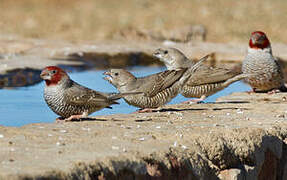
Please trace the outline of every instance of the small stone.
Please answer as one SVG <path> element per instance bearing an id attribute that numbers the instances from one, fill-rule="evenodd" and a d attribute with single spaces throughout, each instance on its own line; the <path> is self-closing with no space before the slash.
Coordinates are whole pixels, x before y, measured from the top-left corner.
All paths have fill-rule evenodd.
<path id="1" fill-rule="evenodd" d="M 4 135 L 2 134 L 0 134 L 0 138 L 4 138 Z"/>
<path id="2" fill-rule="evenodd" d="M 220 171 L 220 173 L 218 177 L 220 178 L 218 179 L 226 180 L 224 179 L 228 180 L 226 179 L 231 180 L 241 180 L 245 179 L 244 172 L 242 170 L 238 169 L 234 169 L 236 168 L 232 169 L 228 169 Z"/>
<path id="3" fill-rule="evenodd" d="M 90 128 L 88 128 L 82 127 L 82 130 L 86 131 L 90 131 Z"/>
<path id="4" fill-rule="evenodd" d="M 77 52 L 77 55 L 81 57 L 85 54 L 82 52 Z"/>
<path id="5" fill-rule="evenodd" d="M 173 145 L 175 147 L 177 147 L 177 141 L 175 141 Z"/>
<path id="6" fill-rule="evenodd" d="M 112 146 L 112 149 L 115 150 L 119 150 L 119 147 L 117 146 Z"/>
<path id="7" fill-rule="evenodd" d="M 146 139 L 143 137 L 138 139 L 141 141 L 144 141 Z"/>
<path id="8" fill-rule="evenodd" d="M 187 147 L 185 145 L 181 145 L 182 149 L 187 149 Z"/>
<path id="9" fill-rule="evenodd" d="M 157 126 L 154 128 L 160 129 L 161 127 L 162 126 Z"/>
<path id="10" fill-rule="evenodd" d="M 241 109 L 237 109 L 237 113 L 239 114 L 243 114 L 243 111 Z"/>

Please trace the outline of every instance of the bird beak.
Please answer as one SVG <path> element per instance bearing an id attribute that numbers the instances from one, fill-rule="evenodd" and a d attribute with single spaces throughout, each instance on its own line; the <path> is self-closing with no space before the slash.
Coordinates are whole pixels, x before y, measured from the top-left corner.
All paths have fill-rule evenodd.
<path id="1" fill-rule="evenodd" d="M 104 72 L 103 75 L 111 76 L 110 75 L 112 74 L 108 71 Z"/>
<path id="2" fill-rule="evenodd" d="M 107 71 L 102 74 L 107 76 L 102 79 L 109 81 L 107 82 L 109 82 L 113 81 L 112 80 L 111 72 Z"/>
<path id="3" fill-rule="evenodd" d="M 160 59 L 161 57 L 161 56 L 160 52 L 156 51 L 152 54 L 154 57 L 155 57 Z"/>
<path id="4" fill-rule="evenodd" d="M 41 72 L 40 77 L 44 80 L 50 80 L 51 78 L 48 72 L 44 70 L 44 71 Z"/>

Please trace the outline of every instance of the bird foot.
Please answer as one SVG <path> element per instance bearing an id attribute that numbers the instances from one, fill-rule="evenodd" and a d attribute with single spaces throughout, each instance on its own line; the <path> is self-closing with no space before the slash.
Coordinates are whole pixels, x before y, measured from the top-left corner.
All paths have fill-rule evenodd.
<path id="1" fill-rule="evenodd" d="M 256 92 L 255 88 L 251 88 L 253 89 L 249 91 L 245 91 L 249 94 L 256 93 Z"/>
<path id="2" fill-rule="evenodd" d="M 134 112 L 135 113 L 145 113 L 152 112 L 157 109 L 153 108 L 143 108 L 145 109 L 141 109 Z"/>
<path id="3" fill-rule="evenodd" d="M 195 104 L 202 103 L 204 101 L 205 97 L 204 98 L 192 99 L 182 102 L 181 104 Z"/>
<path id="4" fill-rule="evenodd" d="M 56 119 L 56 123 L 68 122 L 74 120 L 79 120 L 84 117 L 82 116 L 84 115 L 73 115 L 69 117 L 64 119 L 65 118 L 60 117 Z"/>
<path id="5" fill-rule="evenodd" d="M 274 89 L 272 90 L 267 92 L 267 94 L 271 95 L 274 94 L 282 92 L 278 89 Z"/>

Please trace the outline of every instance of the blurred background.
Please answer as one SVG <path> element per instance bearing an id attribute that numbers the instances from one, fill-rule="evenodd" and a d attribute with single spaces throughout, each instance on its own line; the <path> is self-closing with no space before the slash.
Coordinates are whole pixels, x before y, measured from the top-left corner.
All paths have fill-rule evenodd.
<path id="1" fill-rule="evenodd" d="M 281 42 L 286 42 L 287 38 L 286 34 L 287 28 L 287 1 L 285 0 L 224 0 L 131 0 L 43 0 L 24 0 L 18 1 L 4 0 L 0 0 L 0 34 L 16 34 L 22 37 L 35 38 L 56 39 L 60 39 L 72 41 L 91 40 L 104 40 L 114 38 L 117 33 L 127 30 L 160 32 L 188 25 L 203 25 L 207 32 L 206 40 L 213 42 L 246 42 L 251 32 L 255 30 L 261 30 L 265 31 L 272 41 Z"/>

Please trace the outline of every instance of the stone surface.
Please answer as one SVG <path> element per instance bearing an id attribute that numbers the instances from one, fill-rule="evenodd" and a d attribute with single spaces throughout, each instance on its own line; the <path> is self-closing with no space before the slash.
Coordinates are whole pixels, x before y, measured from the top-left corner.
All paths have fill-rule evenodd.
<path id="1" fill-rule="evenodd" d="M 164 46 L 169 46 L 179 48 L 190 58 L 197 59 L 207 54 L 212 53 L 212 58 L 207 63 L 213 66 L 219 64 L 228 68 L 232 68 L 237 71 L 241 71 L 240 64 L 245 55 L 247 46 L 244 44 L 230 44 L 203 42 L 194 42 L 184 43 L 169 41 L 157 42 L 159 41 L 152 41 L 116 40 L 91 42 L 87 41 L 74 43 L 65 41 L 55 41 L 36 39 L 22 39 L 18 37 L 0 36 L 0 83 L 1 87 L 16 87 L 30 85 L 39 82 L 39 71 L 44 67 L 50 65 L 56 65 L 80 67 L 80 70 L 90 68 L 98 69 L 119 68 L 124 68 L 128 66 L 164 65 L 152 56 L 153 51 L 158 48 Z M 274 54 L 280 58 L 282 65 L 287 59 L 287 46 L 282 44 L 274 44 L 273 48 Z M 23 79 L 25 83 L 16 83 L 18 79 Z M 29 71 L 30 76 L 23 72 Z M 16 73 L 16 80 L 12 76 Z M 16 71 L 22 71 L 19 73 Z"/>
<path id="2" fill-rule="evenodd" d="M 156 49 L 162 46 L 172 46 L 180 49 L 190 58 L 197 59 L 209 53 L 214 53 L 213 60 L 218 63 L 241 63 L 247 49 L 247 44 L 226 44 L 222 43 L 200 42 L 180 43 L 169 41 L 160 42 L 152 41 L 145 42 L 128 40 L 122 41 L 103 41 L 91 42 L 87 41 L 74 43 L 65 41 L 56 41 L 33 39 L 25 39 L 0 37 L 0 58 L 4 61 L 0 68 L 0 73 L 17 68 L 17 63 L 13 62 L 20 62 L 20 65 L 31 68 L 36 68 L 43 67 L 38 64 L 60 64 L 64 62 L 55 62 L 55 60 L 60 60 L 65 61 L 65 64 L 71 64 L 76 63 L 70 60 L 89 61 L 94 66 L 100 66 L 100 68 L 121 67 L 136 65 L 143 65 L 160 64 L 159 61 L 152 57 L 152 52 Z M 283 44 L 273 44 L 273 49 L 274 55 L 278 57 L 283 61 L 287 60 L 287 46 Z M 35 59 L 39 59 L 36 62 Z"/>
<path id="3" fill-rule="evenodd" d="M 282 158 L 286 157 L 285 144 L 284 140 L 287 135 L 286 102 L 281 99 L 286 95 L 282 93 L 272 95 L 260 94 L 258 98 L 269 98 L 270 101 L 253 100 L 253 94 L 243 93 L 237 93 L 220 99 L 217 103 L 184 105 L 182 104 L 163 106 L 159 112 L 136 114 L 118 114 L 106 116 L 99 116 L 79 122 L 56 123 L 46 124 L 32 124 L 17 128 L 5 127 L 0 127 L 0 179 L 46 178 L 51 179 L 86 179 L 101 178 L 111 179 L 115 178 L 124 179 L 147 179 L 151 177 L 162 179 L 212 179 L 235 176 L 238 168 L 242 170 L 238 175 L 245 174 L 246 179 L 254 179 L 254 177 L 261 179 L 265 177 L 283 179 L 285 162 Z M 232 98 L 233 96 L 238 96 L 237 103 Z"/>
<path id="4" fill-rule="evenodd" d="M 232 168 L 234 169 L 229 169 L 221 171 L 218 177 L 222 180 L 245 180 L 244 172 L 240 169 L 238 169 Z"/>

